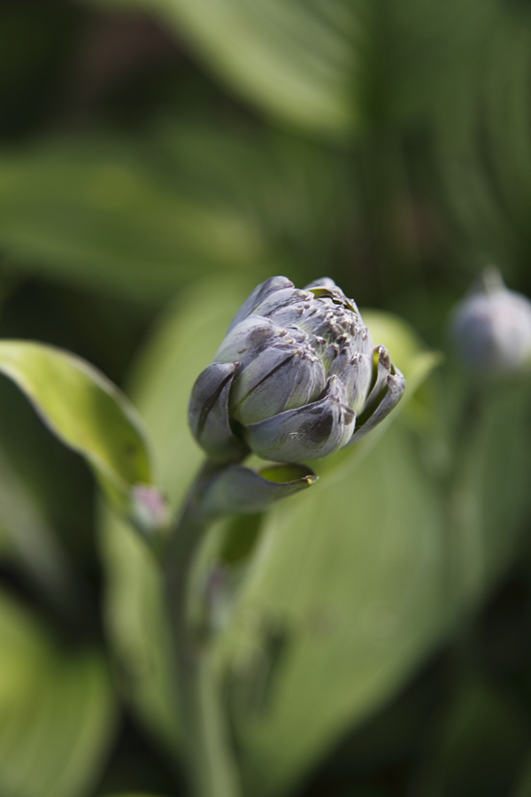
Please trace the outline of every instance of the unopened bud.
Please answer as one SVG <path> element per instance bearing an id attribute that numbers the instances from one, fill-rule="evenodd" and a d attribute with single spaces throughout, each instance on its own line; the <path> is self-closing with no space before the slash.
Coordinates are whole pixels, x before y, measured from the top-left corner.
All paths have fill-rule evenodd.
<path id="1" fill-rule="evenodd" d="M 531 303 L 527 297 L 522 294 L 507 289 L 498 271 L 489 269 L 484 272 L 480 285 L 457 306 L 451 321 L 451 332 L 457 352 L 464 364 L 474 371 L 493 376 L 520 372 L 526 370 L 531 363 Z"/>
<path id="2" fill-rule="evenodd" d="M 262 284 L 253 292 L 236 315 L 211 365 L 200 374 L 193 388 L 189 409 L 189 424 L 196 439 L 212 459 L 228 462 L 241 460 L 249 451 L 273 461 L 298 463 L 326 456 L 362 438 L 386 416 L 401 398 L 405 387 L 404 377 L 393 365 L 385 348 L 374 344 L 356 306 L 330 278 L 323 278 L 299 290 L 286 277 L 273 277 Z"/>

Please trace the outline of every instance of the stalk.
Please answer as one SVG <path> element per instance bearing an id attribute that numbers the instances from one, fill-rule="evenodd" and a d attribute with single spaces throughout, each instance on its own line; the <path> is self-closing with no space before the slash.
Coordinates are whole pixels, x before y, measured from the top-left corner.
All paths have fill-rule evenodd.
<path id="1" fill-rule="evenodd" d="M 185 729 L 185 742 L 187 750 L 186 762 L 193 797 L 241 797 L 240 779 L 231 744 L 229 732 L 209 652 L 209 641 L 199 640 L 188 620 L 188 585 L 193 562 L 210 522 L 201 508 L 200 495 L 205 482 L 223 468 L 207 460 L 191 488 L 167 551 L 164 572 L 166 595 L 173 635 L 180 688 L 179 692 Z"/>

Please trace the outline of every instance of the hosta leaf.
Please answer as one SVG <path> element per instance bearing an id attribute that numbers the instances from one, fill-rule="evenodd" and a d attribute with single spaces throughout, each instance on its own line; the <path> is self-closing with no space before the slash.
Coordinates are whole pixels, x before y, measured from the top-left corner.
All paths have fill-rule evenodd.
<path id="1" fill-rule="evenodd" d="M 180 125 L 166 121 L 134 138 L 117 137 L 101 132 L 80 139 L 68 138 L 53 139 L 12 152 L 0 150 L 0 246 L 10 259 L 10 266 L 26 273 L 43 273 L 145 301 L 163 300 L 187 282 L 211 271 L 253 273 L 253 281 L 269 275 L 264 266 L 269 259 L 285 260 L 293 252 L 304 266 L 320 269 L 336 245 L 340 229 L 351 210 L 343 157 L 289 136 L 261 130 L 246 134 L 213 130 L 199 124 Z"/>
<path id="2" fill-rule="evenodd" d="M 115 704 L 106 663 L 97 651 L 88 650 L 68 651 L 51 638 L 30 614 L 6 595 L 0 593 L 0 756 L 0 791 L 3 797 L 84 797 L 94 785 L 112 739 L 115 723 Z"/>
<path id="3" fill-rule="evenodd" d="M 44 422 L 62 442 L 86 458 L 107 491 L 125 506 L 130 501 L 135 485 L 151 483 L 151 472 L 146 442 L 140 421 L 133 407 L 111 382 L 85 361 L 65 351 L 38 343 L 15 341 L 0 341 L 0 372 L 12 380 L 26 395 Z"/>

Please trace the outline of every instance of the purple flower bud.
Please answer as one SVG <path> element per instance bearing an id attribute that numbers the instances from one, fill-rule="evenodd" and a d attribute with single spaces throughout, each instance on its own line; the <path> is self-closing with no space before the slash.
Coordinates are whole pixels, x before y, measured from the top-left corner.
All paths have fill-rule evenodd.
<path id="1" fill-rule="evenodd" d="M 273 277 L 262 284 L 253 292 L 237 314 L 211 365 L 200 375 L 193 388 L 189 411 L 189 421 L 193 434 L 211 458 L 223 461 L 236 461 L 251 451 L 266 459 L 296 463 L 323 457 L 360 439 L 388 414 L 403 394 L 405 382 L 383 346 L 375 347 L 355 303 L 329 278 L 323 278 L 300 290 L 284 277 Z"/>

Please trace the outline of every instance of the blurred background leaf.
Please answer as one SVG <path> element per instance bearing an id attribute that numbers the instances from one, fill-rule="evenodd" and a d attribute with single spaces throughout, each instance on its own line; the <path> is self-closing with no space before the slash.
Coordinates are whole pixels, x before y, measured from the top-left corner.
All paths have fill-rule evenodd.
<path id="1" fill-rule="evenodd" d="M 301 145 L 288 136 L 261 131 L 231 134 L 191 125 L 177 125 L 167 120 L 146 134 L 126 141 L 123 136 L 99 134 L 79 140 L 61 138 L 29 149 L 0 153 L 0 244 L 8 255 L 11 267 L 26 273 L 45 273 L 154 302 L 201 274 L 216 270 L 252 272 L 258 279 L 266 277 L 272 269 L 319 273 L 335 248 L 334 238 L 347 218 L 349 201 L 342 156 L 307 144 Z"/>
<path id="2" fill-rule="evenodd" d="M 288 121 L 329 134 L 346 133 L 358 122 L 351 98 L 354 93 L 352 85 L 359 68 L 356 49 L 363 45 L 363 27 L 360 21 L 364 8 L 363 2 L 351 3 L 341 0 L 316 0 L 310 4 L 296 3 L 291 5 L 276 1 L 266 5 L 252 0 L 226 0 L 220 4 L 204 0 L 194 3 L 187 0 L 97 0 L 100 5 L 135 7 L 153 10 L 187 36 L 211 69 L 252 103 Z"/>
<path id="3" fill-rule="evenodd" d="M 480 795 L 494 795 L 509 793 L 523 755 L 526 750 L 531 730 L 525 713 L 511 695 L 498 690 L 476 678 L 458 689 L 451 703 L 445 710 L 445 715 L 437 732 L 430 740 L 431 751 L 426 751 L 423 767 L 412 790 L 412 794 L 427 797 L 449 795 L 453 797 Z"/>
<path id="4" fill-rule="evenodd" d="M 2 721 L 0 732 L 0 789 L 8 797 L 76 797 L 90 793 L 104 764 L 115 729 L 115 702 L 105 661 L 97 651 L 89 649 L 71 650 L 51 635 L 29 612 L 3 592 L 0 596 L 0 698 Z"/>

